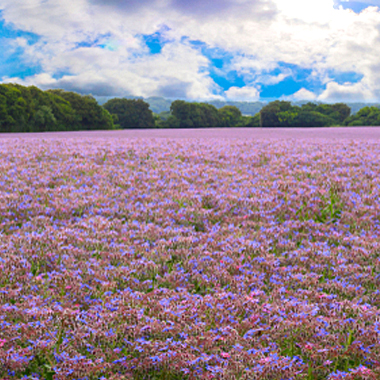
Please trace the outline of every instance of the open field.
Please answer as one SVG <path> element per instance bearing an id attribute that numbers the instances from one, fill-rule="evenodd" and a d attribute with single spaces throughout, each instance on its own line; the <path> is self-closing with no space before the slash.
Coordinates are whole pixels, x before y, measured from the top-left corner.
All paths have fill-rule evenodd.
<path id="1" fill-rule="evenodd" d="M 336 128 L 267 128 L 263 129 L 251 128 L 227 128 L 193 129 L 170 129 L 132 130 L 104 131 L 62 132 L 32 133 L 34 134 L 0 134 L 0 138 L 14 139 L 15 138 L 42 138 L 46 139 L 57 138 L 144 138 L 215 138 L 260 139 L 297 139 L 302 138 L 336 140 L 348 139 L 363 140 L 380 140 L 380 127 L 338 127 Z"/>
<path id="2" fill-rule="evenodd" d="M 184 131 L 130 131 L 44 134 L 43 140 L 37 135 L 0 135 L 0 379 L 129 379 L 172 380 L 193 379 L 298 380 L 380 379 L 380 363 L 380 128 L 336 128 L 325 130 L 297 130 L 206 130 L 186 131 L 196 138 L 182 139 Z M 170 133 L 171 139 L 160 139 Z"/>

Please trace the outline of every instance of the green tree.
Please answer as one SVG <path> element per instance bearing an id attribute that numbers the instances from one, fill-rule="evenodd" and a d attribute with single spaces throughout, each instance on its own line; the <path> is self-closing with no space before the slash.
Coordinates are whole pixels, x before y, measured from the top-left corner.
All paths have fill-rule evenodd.
<path id="1" fill-rule="evenodd" d="M 111 116 L 108 112 L 98 105 L 95 99 L 90 96 L 81 96 L 78 94 L 61 90 L 55 90 L 43 91 L 34 86 L 27 87 L 16 84 L 4 84 L 0 86 L 0 132 L 25 132 L 49 130 L 49 131 L 91 129 L 109 129 L 113 128 L 113 121 Z"/>
<path id="2" fill-rule="evenodd" d="M 297 118 L 300 112 L 299 107 L 292 107 L 292 108 L 286 111 L 279 112 L 277 115 L 279 122 L 280 122 L 282 127 L 290 127 L 294 126 L 295 121 Z"/>
<path id="3" fill-rule="evenodd" d="M 180 100 L 176 100 L 171 105 L 171 114 L 178 120 L 180 124 L 180 128 L 203 128 L 216 127 L 220 125 L 220 119 L 219 114 L 217 108 L 209 104 L 205 103 L 193 103 L 187 102 Z"/>
<path id="4" fill-rule="evenodd" d="M 334 119 L 338 120 L 339 124 L 339 125 L 343 125 L 345 120 L 350 116 L 351 112 L 351 108 L 345 104 L 343 103 L 337 103 L 332 105 L 332 109 L 333 109 L 335 114 L 337 114 L 337 116 L 334 116 Z"/>
<path id="5" fill-rule="evenodd" d="M 158 115 L 161 120 L 166 121 L 171 115 L 170 111 L 162 111 L 164 112 L 160 112 Z"/>
<path id="6" fill-rule="evenodd" d="M 337 124 L 335 120 L 324 114 L 314 111 L 310 111 L 301 109 L 292 123 L 292 127 L 302 128 L 321 127 L 328 127 Z"/>
<path id="7" fill-rule="evenodd" d="M 335 104 L 324 104 L 318 105 L 315 109 L 315 111 L 327 116 L 332 119 L 335 120 L 335 124 L 340 125 L 342 125 L 345 119 L 350 116 L 351 110 L 346 104 L 341 103 L 337 103 Z"/>
<path id="8" fill-rule="evenodd" d="M 130 129 L 155 128 L 155 121 L 153 116 L 153 112 L 149 108 L 149 104 L 141 99 L 125 99 L 115 98 L 110 100 L 103 105 L 104 109 L 108 111 L 111 114 L 117 115 L 119 124 L 122 129 Z"/>
<path id="9" fill-rule="evenodd" d="M 15 86 L 11 84 L 7 84 L 5 85 L 0 85 L 1 106 L 1 116 L 0 123 L 3 132 L 19 132 L 23 131 L 26 127 L 28 120 L 29 113 L 27 106 L 27 102 L 23 99 L 21 91 Z"/>
<path id="10" fill-rule="evenodd" d="M 318 106 L 318 104 L 310 102 L 307 103 L 301 106 L 302 111 L 316 111 L 316 110 Z"/>
<path id="11" fill-rule="evenodd" d="M 199 117 L 200 122 L 196 124 L 196 128 L 202 127 L 206 127 L 211 128 L 218 127 L 220 124 L 220 118 L 219 113 L 217 108 L 212 105 L 205 103 L 198 103 L 197 105 L 196 103 L 197 114 Z"/>
<path id="12" fill-rule="evenodd" d="M 342 103 L 332 104 L 321 104 L 307 103 L 301 106 L 292 106 L 290 102 L 282 101 L 276 101 L 270 103 L 260 111 L 261 123 L 263 127 L 296 127 L 300 128 L 315 127 L 326 127 L 334 125 L 342 125 L 347 117 L 351 112 L 349 107 Z"/>
<path id="13" fill-rule="evenodd" d="M 167 120 L 164 120 L 160 123 L 159 128 L 165 128 L 172 129 L 179 128 L 181 127 L 180 122 L 175 116 L 172 115 L 168 117 Z"/>
<path id="14" fill-rule="evenodd" d="M 186 102 L 181 100 L 176 100 L 171 104 L 170 111 L 173 116 L 179 121 L 181 128 L 190 128 L 195 127 L 194 122 L 197 118 L 196 112 L 196 108 L 195 104 Z"/>
<path id="15" fill-rule="evenodd" d="M 15 84 L 8 84 L 8 103 L 13 101 L 10 93 L 15 91 L 19 94 L 19 98 L 16 104 L 18 107 L 23 109 L 22 118 L 16 118 L 17 120 L 16 126 L 11 129 L 21 132 L 28 132 L 33 130 L 33 121 L 36 113 L 44 106 L 50 108 L 56 120 L 54 126 L 54 130 L 72 130 L 75 125 L 76 118 L 75 113 L 70 104 L 60 97 L 41 90 L 34 86 L 27 87 Z M 13 107 L 8 104 L 8 113 L 14 113 Z M 16 112 L 19 113 L 20 109 Z"/>
<path id="16" fill-rule="evenodd" d="M 49 90 L 48 93 L 55 95 L 57 95 L 69 103 L 74 111 L 77 118 L 77 122 L 74 128 L 82 130 L 105 130 L 114 129 L 114 123 L 111 114 L 105 109 L 98 104 L 94 97 L 88 95 L 82 96 L 79 94 L 58 89 L 59 90 Z"/>
<path id="17" fill-rule="evenodd" d="M 380 109 L 374 106 L 370 107 L 365 107 L 360 110 L 354 115 L 351 116 L 346 119 L 345 124 L 345 125 L 350 126 L 380 126 Z"/>
<path id="18" fill-rule="evenodd" d="M 56 127 L 57 121 L 53 113 L 51 108 L 47 106 L 41 106 L 38 111 L 34 114 L 33 119 L 31 125 L 31 131 L 36 132 L 53 131 L 57 130 Z"/>
<path id="19" fill-rule="evenodd" d="M 243 116 L 243 122 L 244 127 L 251 128 L 258 128 L 261 126 L 260 113 L 257 113 L 256 115 L 252 117 L 250 116 Z"/>
<path id="20" fill-rule="evenodd" d="M 35 113 L 39 111 L 42 106 L 45 106 L 50 108 L 57 122 L 55 125 L 54 130 L 60 130 L 73 129 L 75 126 L 76 117 L 74 111 L 69 103 L 60 97 L 54 94 L 50 94 L 49 92 L 43 91 L 34 86 L 27 87 L 18 85 L 10 85 L 19 90 L 26 104 L 26 120 L 25 131 L 31 131 Z"/>
<path id="21" fill-rule="evenodd" d="M 242 125 L 243 123 L 243 119 L 241 111 L 236 107 L 227 105 L 219 109 L 218 114 L 219 112 L 220 126 L 223 127 L 237 127 Z"/>
<path id="22" fill-rule="evenodd" d="M 11 132 L 11 128 L 16 124 L 16 122 L 9 113 L 8 110 L 7 101 L 7 97 L 4 95 L 0 95 L 0 131 L 3 132 Z"/>
<path id="23" fill-rule="evenodd" d="M 295 113 L 298 112 L 299 107 L 293 107 L 290 102 L 284 101 L 275 101 L 270 103 L 261 109 L 260 114 L 261 120 L 261 124 L 264 129 L 269 127 L 273 128 L 290 126 L 290 124 L 295 117 Z"/>

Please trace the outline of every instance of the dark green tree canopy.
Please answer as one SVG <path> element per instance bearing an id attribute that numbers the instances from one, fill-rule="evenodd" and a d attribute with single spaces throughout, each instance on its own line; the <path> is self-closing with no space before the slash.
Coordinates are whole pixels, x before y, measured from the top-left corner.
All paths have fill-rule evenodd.
<path id="1" fill-rule="evenodd" d="M 94 98 L 90 96 L 82 96 L 78 94 L 61 90 L 55 90 L 43 91 L 33 86 L 27 87 L 15 84 L 2 84 L 0 87 L 0 132 L 31 132 L 76 130 L 97 129 L 113 129 L 113 123 L 111 115 L 99 106 Z"/>
<path id="2" fill-rule="evenodd" d="M 261 109 L 260 113 L 261 119 L 261 123 L 262 127 L 270 127 L 274 128 L 284 126 L 288 124 L 295 107 L 292 106 L 290 102 L 284 101 L 275 101 L 270 103 Z"/>
<path id="3" fill-rule="evenodd" d="M 338 125 L 337 121 L 326 115 L 315 111 L 309 111 L 301 109 L 301 111 L 297 113 L 295 118 L 290 126 L 298 128 L 317 127 L 328 127 L 334 125 Z"/>
<path id="4" fill-rule="evenodd" d="M 51 108 L 47 106 L 41 106 L 38 110 L 34 115 L 32 121 L 32 126 L 33 126 L 35 130 L 42 131 L 52 131 L 56 130 L 55 126 L 56 128 L 57 121 L 53 113 Z"/>
<path id="5" fill-rule="evenodd" d="M 205 103 L 194 103 L 186 102 L 181 100 L 177 100 L 172 103 L 170 109 L 171 113 L 179 122 L 180 128 L 205 128 L 216 127 L 220 126 L 220 118 L 219 113 L 217 108 L 209 104 Z"/>
<path id="6" fill-rule="evenodd" d="M 347 117 L 349 116 L 351 111 L 349 107 L 343 103 L 331 104 L 322 104 L 318 105 L 313 103 L 308 103 L 301 106 L 293 106 L 290 102 L 284 101 L 274 101 L 263 107 L 260 113 L 261 123 L 262 127 L 270 127 L 274 128 L 279 127 L 326 127 L 334 125 L 342 125 Z"/>
<path id="7" fill-rule="evenodd" d="M 170 110 L 154 115 L 148 103 L 141 99 L 114 98 L 110 100 L 101 107 L 91 95 L 84 95 L 59 89 L 43 91 L 34 86 L 27 87 L 16 84 L 0 84 L 0 132 L 27 132 L 114 129 L 116 123 L 122 129 L 147 128 L 203 128 L 226 127 L 270 127 L 274 128 L 283 127 L 296 128 L 315 127 L 327 127 L 336 125 L 359 126 L 380 126 L 380 109 L 376 106 L 364 107 L 355 114 L 350 116 L 351 109 L 345 103 L 328 104 L 312 103 L 299 103 L 295 105 L 288 101 L 274 101 L 264 106 L 261 111 L 252 116 L 242 115 L 241 110 L 234 105 L 240 102 L 214 102 L 220 109 L 209 103 L 200 103 L 177 100 L 171 103 Z M 149 101 L 156 102 L 161 108 L 164 98 L 151 97 Z"/>
<path id="8" fill-rule="evenodd" d="M 109 112 L 108 112 L 98 104 L 94 97 L 88 95 L 82 96 L 76 93 L 57 89 L 59 90 L 48 90 L 47 92 L 58 96 L 67 101 L 72 107 L 78 119 L 80 130 L 90 130 L 113 129 L 113 119 Z"/>
<path id="9" fill-rule="evenodd" d="M 149 104 L 144 101 L 140 99 L 136 100 L 137 99 L 114 98 L 105 103 L 103 106 L 109 113 L 113 115 L 117 115 L 119 124 L 122 129 L 132 129 L 136 128 L 140 129 L 145 128 L 155 128 L 155 123 L 153 113 L 149 108 Z"/>
<path id="10" fill-rule="evenodd" d="M 340 124 L 343 123 L 346 118 L 350 116 L 351 110 L 346 104 L 341 103 L 337 103 L 335 104 L 324 104 L 318 105 L 315 110 L 315 111 L 327 116 Z"/>
<path id="11" fill-rule="evenodd" d="M 354 115 L 353 115 L 346 119 L 345 124 L 345 125 L 350 126 L 380 126 L 380 109 L 374 106 L 370 107 L 365 107 L 360 110 Z"/>
<path id="12" fill-rule="evenodd" d="M 75 124 L 76 118 L 75 113 L 70 104 L 59 96 L 49 94 L 33 86 L 27 87 L 15 84 L 0 85 L 0 110 L 0 121 L 1 131 L 8 132 L 33 132 L 45 130 L 65 130 L 65 126 Z M 46 118 L 47 122 L 42 124 L 35 120 L 41 120 L 42 113 L 47 114 L 49 108 L 53 118 Z"/>
<path id="13" fill-rule="evenodd" d="M 258 128 L 261 126 L 260 113 L 257 113 L 256 115 L 252 117 L 250 116 L 243 116 L 243 126 L 249 128 Z"/>
<path id="14" fill-rule="evenodd" d="M 219 109 L 220 126 L 225 127 L 236 127 L 241 126 L 243 121 L 241 112 L 237 107 L 228 105 Z"/>

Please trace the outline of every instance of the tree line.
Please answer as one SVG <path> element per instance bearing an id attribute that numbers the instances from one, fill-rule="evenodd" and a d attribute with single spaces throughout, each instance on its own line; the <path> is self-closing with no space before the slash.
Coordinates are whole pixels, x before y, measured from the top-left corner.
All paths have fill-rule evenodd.
<path id="1" fill-rule="evenodd" d="M 309 102 L 301 106 L 293 105 L 289 102 L 285 101 L 274 101 L 262 108 L 260 114 L 260 127 L 270 127 L 274 128 L 281 127 L 295 128 L 318 127 L 345 126 L 380 126 L 380 108 L 373 106 L 366 106 L 353 115 L 351 115 L 351 109 L 345 103 L 327 104 L 317 104 Z"/>
<path id="2" fill-rule="evenodd" d="M 0 132 L 34 132 L 57 131 L 66 131 L 112 129 L 114 128 L 114 121 L 112 115 L 104 108 L 100 106 L 92 96 L 82 96 L 76 93 L 59 90 L 53 90 L 43 91 L 34 86 L 27 87 L 15 84 L 0 84 Z"/>
<path id="3" fill-rule="evenodd" d="M 157 114 L 152 112 L 148 103 L 141 99 L 113 98 L 100 106 L 94 97 L 87 95 L 83 96 L 76 93 L 58 89 L 43 91 L 34 86 L 27 87 L 15 84 L 0 84 L 0 132 L 31 132 L 130 129 L 173 128 L 206 128 L 223 127 L 227 128 L 246 127 L 278 128 L 348 126 L 380 126 L 380 108 L 367 106 L 358 111 L 355 115 L 351 115 L 351 109 L 345 103 L 327 104 L 316 104 L 311 102 L 301 105 L 295 105 L 287 101 L 274 101 L 262 107 L 260 111 L 253 116 L 243 115 L 240 109 L 233 105 L 228 105 L 218 108 L 214 104 L 204 103 L 188 102 L 181 100 L 173 101 L 170 106 L 170 110 Z"/>
<path id="4" fill-rule="evenodd" d="M 218 109 L 228 105 L 235 106 L 246 116 L 255 116 L 262 108 L 268 104 L 268 102 L 258 101 L 241 101 L 219 100 L 208 100 L 207 103 L 213 105 Z M 170 107 L 173 100 L 157 96 L 152 96 L 147 98 L 131 96 L 125 96 L 125 98 L 132 99 L 141 99 L 148 103 L 153 113 L 158 114 L 165 112 L 170 112 Z M 374 106 L 380 109 L 380 103 L 353 103 L 345 103 L 351 110 L 352 115 L 356 113 L 363 108 L 369 106 L 369 107 Z M 95 97 L 101 106 L 113 97 L 101 96 Z M 292 105 L 301 106 L 309 102 L 308 101 L 304 101 L 292 101 Z M 313 104 L 319 105 L 324 103 L 317 101 L 313 101 Z"/>

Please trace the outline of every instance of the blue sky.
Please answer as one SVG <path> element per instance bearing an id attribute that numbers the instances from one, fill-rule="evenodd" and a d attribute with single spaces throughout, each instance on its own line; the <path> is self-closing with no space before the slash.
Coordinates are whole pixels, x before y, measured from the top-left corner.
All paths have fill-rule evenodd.
<path id="1" fill-rule="evenodd" d="M 0 0 L 0 83 L 14 82 L 26 85 L 35 85 L 43 89 L 60 88 L 98 96 L 161 96 L 194 100 L 222 99 L 251 101 L 275 99 L 337 101 L 380 101 L 380 65 L 378 61 L 380 46 L 380 0 L 364 1 L 312 0 L 130 0 L 65 0 Z"/>
<path id="2" fill-rule="evenodd" d="M 34 75 L 41 72 L 41 67 L 37 64 L 31 65 L 23 60 L 23 54 L 24 50 L 22 46 L 15 46 L 13 42 L 20 38 L 22 38 L 26 40 L 28 44 L 33 44 L 39 41 L 39 36 L 35 34 L 26 31 L 20 30 L 13 26 L 5 23 L 0 12 L 0 44 L 2 52 L 0 56 L 0 76 L 16 76 L 24 79 L 25 77 Z"/>

